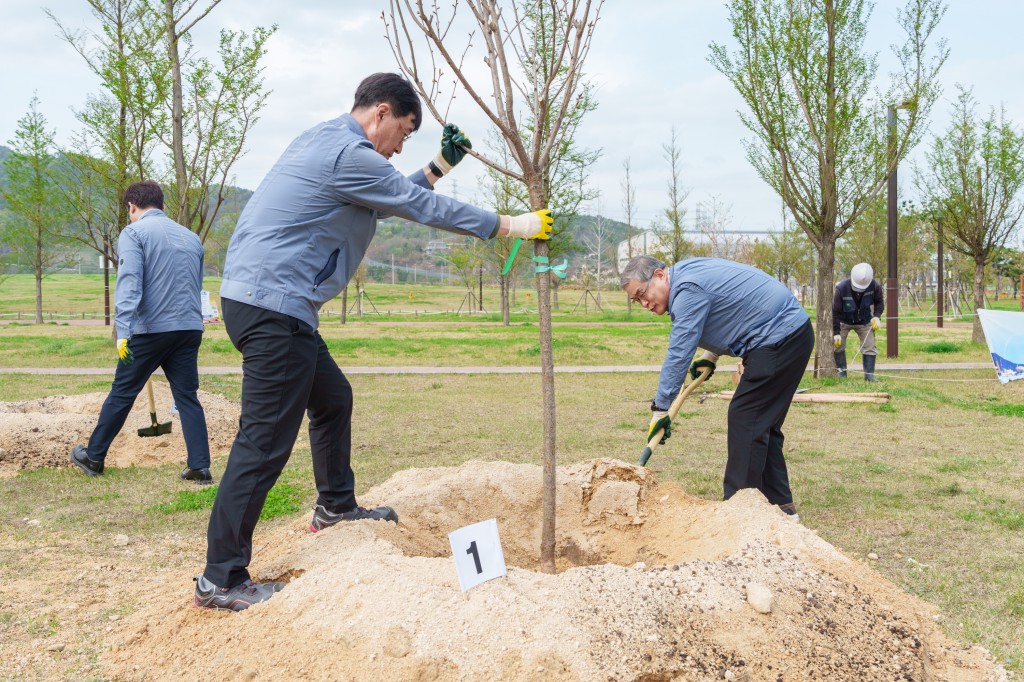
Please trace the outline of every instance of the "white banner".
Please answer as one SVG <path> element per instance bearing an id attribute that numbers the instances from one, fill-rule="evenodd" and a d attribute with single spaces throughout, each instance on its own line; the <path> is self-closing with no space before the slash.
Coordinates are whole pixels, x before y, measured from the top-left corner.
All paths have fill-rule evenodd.
<path id="1" fill-rule="evenodd" d="M 982 309 L 977 310 L 996 370 L 998 379 L 1002 383 L 1024 378 L 1024 312 L 997 311 Z"/>

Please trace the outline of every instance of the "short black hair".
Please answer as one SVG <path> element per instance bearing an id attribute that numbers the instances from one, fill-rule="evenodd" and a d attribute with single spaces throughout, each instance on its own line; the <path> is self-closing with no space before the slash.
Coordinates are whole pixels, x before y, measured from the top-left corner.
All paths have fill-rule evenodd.
<path id="1" fill-rule="evenodd" d="M 155 208 L 161 210 L 164 208 L 164 196 L 161 187 L 157 182 L 150 180 L 146 180 L 131 184 L 125 191 L 124 200 L 125 205 L 132 204 L 141 209 Z"/>
<path id="2" fill-rule="evenodd" d="M 354 99 L 353 111 L 375 106 L 381 103 L 387 103 L 396 117 L 403 118 L 411 113 L 415 115 L 414 130 L 418 130 L 422 122 L 422 109 L 419 97 L 410 81 L 398 74 L 392 73 L 375 73 L 363 80 L 357 88 Z"/>

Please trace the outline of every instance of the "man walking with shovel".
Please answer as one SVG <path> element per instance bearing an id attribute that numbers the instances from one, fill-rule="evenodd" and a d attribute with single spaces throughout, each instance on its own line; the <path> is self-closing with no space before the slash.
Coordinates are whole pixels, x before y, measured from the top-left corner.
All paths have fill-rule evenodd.
<path id="1" fill-rule="evenodd" d="M 721 354 L 742 358 L 744 369 L 728 410 L 728 455 L 724 478 L 724 499 L 728 499 L 739 489 L 756 488 L 785 513 L 796 516 L 783 450 L 782 425 L 813 349 L 814 339 L 810 319 L 794 296 L 782 283 L 756 268 L 722 259 L 694 258 L 681 261 L 669 268 L 661 261 L 646 255 L 631 259 L 621 274 L 621 284 L 629 297 L 656 315 L 671 314 L 672 326 L 668 348 L 652 410 L 648 441 L 661 429 L 667 439 L 672 431 L 668 409 L 681 387 L 688 369 L 695 380 L 702 368 L 708 368 L 709 379 Z M 700 359 L 692 360 L 698 347 L 706 350 Z"/>
<path id="2" fill-rule="evenodd" d="M 155 181 L 143 181 L 131 185 L 124 194 L 131 224 L 123 229 L 118 240 L 118 268 L 115 295 L 118 362 L 110 392 L 102 406 L 97 424 L 87 444 L 74 446 L 71 461 L 89 476 L 102 475 L 109 445 L 121 430 L 139 393 L 147 387 L 152 426 L 139 429 L 138 436 L 149 437 L 169 433 L 171 424 L 157 421 L 150 376 L 158 368 L 163 368 L 180 414 L 188 459 L 180 478 L 203 484 L 212 483 L 207 426 L 203 409 L 197 397 L 198 383 L 197 358 L 203 332 L 200 296 L 202 285 L 204 253 L 199 237 L 186 228 L 169 219 L 163 212 L 163 192 Z"/>

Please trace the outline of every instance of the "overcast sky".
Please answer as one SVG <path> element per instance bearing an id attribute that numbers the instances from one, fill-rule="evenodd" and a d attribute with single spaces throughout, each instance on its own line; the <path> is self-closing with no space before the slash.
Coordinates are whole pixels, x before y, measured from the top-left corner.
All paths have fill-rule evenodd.
<path id="1" fill-rule="evenodd" d="M 725 6 L 721 0 L 606 0 L 585 69 L 597 87 L 598 109 L 585 119 L 578 138 L 583 147 L 603 150 L 590 175 L 590 184 L 602 193 L 599 202 L 589 209 L 623 220 L 623 161 L 630 158 L 638 206 L 637 223 L 645 227 L 665 208 L 669 169 L 662 150 L 674 125 L 682 155 L 682 183 L 690 189 L 688 220 L 692 220 L 696 203 L 715 197 L 731 209 L 733 230 L 776 229 L 780 224 L 780 200 L 746 162 L 742 141 L 749 136 L 736 114 L 743 104 L 728 82 L 707 61 L 709 42 L 732 44 Z M 273 91 L 261 119 L 251 134 L 248 155 L 237 164 L 234 183 L 253 190 L 289 142 L 301 131 L 350 109 L 355 86 L 369 72 L 397 70 L 379 14 L 386 4 L 380 0 L 292 0 L 224 0 L 195 31 L 196 48 L 213 59 L 219 28 L 245 29 L 277 23 L 280 29 L 268 44 L 266 86 Z M 44 2 L 5 0 L 0 11 L 0 68 L 3 74 L 0 104 L 0 143 L 7 145 L 34 92 L 59 142 L 66 142 L 77 126 L 72 112 L 100 87 L 79 56 L 57 36 L 56 28 L 42 10 L 46 6 L 68 26 L 86 29 L 94 26 L 85 0 L 48 0 Z M 931 122 L 931 132 L 945 130 L 957 82 L 972 86 L 982 111 L 1002 105 L 1019 128 L 1024 122 L 1024 49 L 1018 36 L 1024 23 L 1024 3 L 1019 0 L 953 0 L 938 32 L 947 39 L 951 54 L 942 74 L 944 93 Z M 878 0 L 871 20 L 869 44 L 878 51 L 883 75 L 896 65 L 888 46 L 899 38 L 894 22 L 899 2 Z M 393 163 L 405 173 L 419 168 L 435 154 L 441 127 L 429 117 Z M 470 158 L 437 187 L 451 194 L 453 182 L 461 199 L 473 200 L 484 166 Z M 466 98 L 454 103 L 449 114 L 480 147 L 487 131 L 483 117 Z M 913 187 L 909 170 L 900 174 L 902 196 L 911 196 Z"/>

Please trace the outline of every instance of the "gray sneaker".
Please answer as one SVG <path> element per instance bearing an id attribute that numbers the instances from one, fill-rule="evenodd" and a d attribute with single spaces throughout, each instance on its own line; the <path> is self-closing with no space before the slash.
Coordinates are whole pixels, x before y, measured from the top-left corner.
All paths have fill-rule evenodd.
<path id="1" fill-rule="evenodd" d="M 223 588 L 215 585 L 203 576 L 198 576 L 193 579 L 196 583 L 194 601 L 194 606 L 198 608 L 206 608 L 223 610 L 240 611 L 247 609 L 251 605 L 269 600 L 275 593 L 281 591 L 286 583 L 280 582 L 258 583 L 247 580 L 241 584 L 231 588 Z"/>
<path id="2" fill-rule="evenodd" d="M 372 520 L 380 520 L 398 522 L 398 515 L 390 506 L 380 506 L 371 510 L 363 507 L 357 507 L 349 511 L 334 513 L 329 511 L 322 505 L 316 505 L 309 529 L 314 533 L 343 521 L 353 521 L 365 519 Z"/>
<path id="3" fill-rule="evenodd" d="M 87 448 L 80 444 L 74 447 L 71 454 L 71 460 L 73 464 L 77 466 L 87 475 L 91 477 L 102 475 L 104 470 L 104 462 L 101 460 L 94 460 L 88 456 Z"/>

